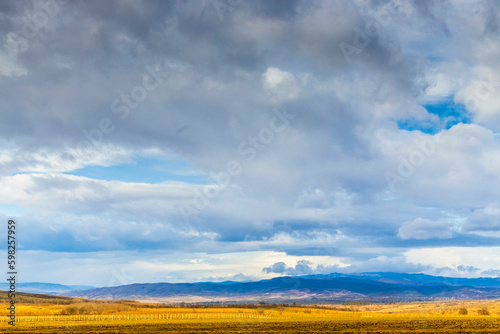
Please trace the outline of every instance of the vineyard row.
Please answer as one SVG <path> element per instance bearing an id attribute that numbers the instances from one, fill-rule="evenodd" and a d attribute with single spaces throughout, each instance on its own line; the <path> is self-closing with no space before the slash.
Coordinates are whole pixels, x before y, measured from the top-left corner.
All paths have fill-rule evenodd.
<path id="1" fill-rule="evenodd" d="M 252 313 L 183 313 L 173 313 L 169 314 L 141 314 L 95 315 L 55 315 L 33 316 L 16 316 L 16 322 L 26 322 L 49 321 L 98 321 L 121 320 L 159 320 L 163 319 L 168 320 L 197 319 L 252 319 L 275 318 L 279 318 L 274 316 L 264 315 Z M 6 322 L 10 319 L 6 317 L 1 317 L 0 322 Z"/>

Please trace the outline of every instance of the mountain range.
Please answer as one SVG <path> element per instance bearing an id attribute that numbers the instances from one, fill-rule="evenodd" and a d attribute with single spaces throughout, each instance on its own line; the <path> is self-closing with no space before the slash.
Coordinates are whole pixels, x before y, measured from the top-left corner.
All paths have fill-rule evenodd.
<path id="1" fill-rule="evenodd" d="M 77 285 L 65 285 L 53 283 L 48 283 L 31 282 L 27 283 L 16 283 L 16 291 L 21 292 L 31 293 L 50 294 L 55 294 L 77 290 L 95 289 L 95 286 Z M 0 283 L 0 290 L 8 291 L 10 287 L 10 283 Z"/>
<path id="2" fill-rule="evenodd" d="M 249 303 L 258 302 L 287 303 L 291 302 L 312 303 L 369 302 L 413 301 L 455 299 L 500 299 L 500 278 L 455 278 L 417 274 L 383 273 L 374 273 L 347 274 L 335 273 L 324 275 L 313 275 L 290 277 L 281 277 L 252 282 L 233 282 L 229 281 L 218 283 L 213 282 L 191 283 L 139 283 L 114 287 L 107 287 L 60 293 L 61 295 L 94 299 L 105 299 L 109 300 L 126 299 L 172 303 L 181 302 L 194 302 Z"/>

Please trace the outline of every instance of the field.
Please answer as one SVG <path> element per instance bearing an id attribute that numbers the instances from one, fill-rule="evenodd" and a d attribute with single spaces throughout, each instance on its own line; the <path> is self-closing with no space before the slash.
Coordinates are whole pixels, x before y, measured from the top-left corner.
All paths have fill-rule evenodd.
<path id="1" fill-rule="evenodd" d="M 224 307 L 187 307 L 183 305 L 168 305 L 141 303 L 133 301 L 92 301 L 80 299 L 30 294 L 22 294 L 17 297 L 16 317 L 17 322 L 15 327 L 8 325 L 6 316 L 1 318 L 0 331 L 20 333 L 500 333 L 500 301 L 452 301 L 398 304 L 375 304 L 321 305 L 310 306 L 298 305 L 271 305 L 267 304 Z M 6 310 L 8 304 L 4 294 L 0 294 L 0 301 L 2 309 Z"/>

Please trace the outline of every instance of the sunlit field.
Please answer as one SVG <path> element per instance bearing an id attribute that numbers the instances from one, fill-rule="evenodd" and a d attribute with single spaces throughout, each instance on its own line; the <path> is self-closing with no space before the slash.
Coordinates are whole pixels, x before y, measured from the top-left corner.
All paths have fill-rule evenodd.
<path id="1" fill-rule="evenodd" d="M 29 294 L 18 295 L 17 322 L 15 327 L 7 325 L 7 317 L 3 317 L 0 328 L 3 332 L 10 331 L 21 333 L 330 333 L 459 333 L 498 333 L 500 329 L 500 301 L 454 301 L 396 304 L 297 305 L 280 305 L 272 304 L 242 305 L 229 307 L 170 305 L 139 303 L 134 301 L 92 301 L 80 299 Z M 5 296 L 1 295 L 2 309 L 7 307 Z"/>

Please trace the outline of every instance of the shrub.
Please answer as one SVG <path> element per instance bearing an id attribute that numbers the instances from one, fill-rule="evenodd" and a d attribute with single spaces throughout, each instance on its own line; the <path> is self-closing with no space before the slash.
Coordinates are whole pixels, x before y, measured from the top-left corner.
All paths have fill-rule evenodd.
<path id="1" fill-rule="evenodd" d="M 468 312 L 467 308 L 463 307 L 461 307 L 458 312 L 460 316 L 461 315 L 467 315 L 468 313 Z"/>
<path id="2" fill-rule="evenodd" d="M 482 308 L 477 311 L 478 314 L 481 315 L 490 315 L 490 313 L 487 307 L 486 306 Z"/>
<path id="3" fill-rule="evenodd" d="M 78 314 L 78 308 L 74 306 L 71 306 L 64 309 L 59 313 L 62 315 L 74 315 Z"/>

